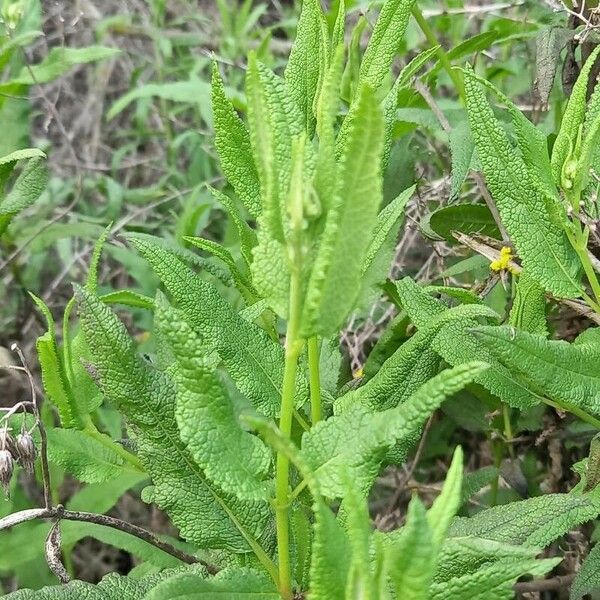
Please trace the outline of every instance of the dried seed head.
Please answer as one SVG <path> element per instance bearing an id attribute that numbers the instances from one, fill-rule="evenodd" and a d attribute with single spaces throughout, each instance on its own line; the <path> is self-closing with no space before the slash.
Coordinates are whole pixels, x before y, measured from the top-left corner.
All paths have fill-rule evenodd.
<path id="1" fill-rule="evenodd" d="M 3 487 L 6 495 L 8 498 L 9 491 L 9 487 L 12 476 L 14 469 L 14 460 L 12 454 L 8 450 L 4 449 L 5 450 L 0 450 L 0 483 Z"/>
<path id="2" fill-rule="evenodd" d="M 16 456 L 16 451 L 15 440 L 6 427 L 0 429 L 0 450 L 7 450 L 14 456 Z"/>
<path id="3" fill-rule="evenodd" d="M 33 471 L 34 464 L 37 454 L 36 448 L 32 437 L 30 433 L 25 431 L 17 436 L 16 441 L 16 448 L 19 462 L 24 469 L 29 472 Z"/>

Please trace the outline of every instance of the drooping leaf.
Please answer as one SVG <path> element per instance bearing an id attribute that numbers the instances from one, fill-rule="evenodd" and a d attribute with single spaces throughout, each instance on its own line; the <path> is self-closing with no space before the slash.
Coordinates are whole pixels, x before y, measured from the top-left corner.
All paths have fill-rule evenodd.
<path id="1" fill-rule="evenodd" d="M 450 201 L 458 198 L 461 189 L 466 180 L 472 165 L 473 161 L 475 146 L 473 139 L 470 132 L 468 121 L 463 120 L 451 130 L 449 137 L 449 144 L 452 160 Z"/>
<path id="2" fill-rule="evenodd" d="M 441 583 L 434 583 L 431 587 L 429 597 L 436 600 L 512 600 L 515 596 L 513 586 L 518 579 L 528 573 L 536 577 L 543 576 L 563 560 L 559 557 L 539 560 L 531 559 L 519 561 L 497 562 L 481 568 L 476 572 L 463 575 Z"/>
<path id="3" fill-rule="evenodd" d="M 0 235 L 4 231 L 14 216 L 25 209 L 33 205 L 39 198 L 47 186 L 48 178 L 48 173 L 44 159 L 39 156 L 28 161 L 23 170 L 19 175 L 10 191 L 5 197 L 0 200 Z"/>
<path id="4" fill-rule="evenodd" d="M 476 381 L 509 404 L 518 408 L 530 407 L 539 402 L 538 398 L 515 378 L 508 369 L 498 364 L 489 348 L 471 334 L 471 329 L 479 327 L 479 319 L 465 316 L 465 318 L 450 320 L 432 342 L 432 348 L 450 364 L 457 365 L 471 360 L 475 357 L 492 365 L 490 369 L 480 374 Z M 449 309 L 428 294 L 408 277 L 396 283 L 396 290 L 401 304 L 418 328 L 426 327 L 432 319 L 448 310 L 457 310 L 457 308 Z M 491 315 L 488 319 L 495 320 Z"/>
<path id="5" fill-rule="evenodd" d="M 484 363 L 469 363 L 441 373 L 427 382 L 400 406 L 374 414 L 359 405 L 341 414 L 320 422 L 303 436 L 301 455 L 310 466 L 318 480 L 323 494 L 335 498 L 344 493 L 343 477 L 346 472 L 356 488 L 364 493 L 372 483 L 388 450 L 401 442 L 403 453 L 406 454 L 416 435 L 432 412 L 437 409 L 446 398 L 461 389 L 488 366 Z"/>
<path id="6" fill-rule="evenodd" d="M 534 87 L 534 92 L 536 96 L 536 100 L 543 106 L 547 106 L 555 79 L 557 70 L 560 63 L 560 55 L 566 44 L 573 35 L 573 31 L 563 27 L 550 26 L 541 30 L 536 38 L 536 65 Z"/>
<path id="7" fill-rule="evenodd" d="M 510 324 L 519 329 L 546 337 L 548 336 L 548 332 L 546 320 L 546 302 L 544 289 L 525 271 L 521 273 L 517 282 L 515 298 L 510 312 L 509 319 Z"/>
<path id="8" fill-rule="evenodd" d="M 453 537 L 473 536 L 496 541 L 543 548 L 571 529 L 596 517 L 599 509 L 598 500 L 591 496 L 572 494 L 549 494 L 490 508 L 479 512 L 469 518 L 462 517 L 455 519 L 450 528 L 449 535 Z"/>
<path id="9" fill-rule="evenodd" d="M 598 366 L 600 359 L 600 346 L 581 344 L 573 344 L 560 340 L 548 340 L 543 336 L 516 330 L 508 325 L 499 327 L 479 327 L 474 332 L 479 341 L 486 346 L 501 364 L 505 366 L 536 393 L 545 395 L 564 404 L 566 408 L 573 406 L 596 415 L 600 414 L 600 373 Z"/>

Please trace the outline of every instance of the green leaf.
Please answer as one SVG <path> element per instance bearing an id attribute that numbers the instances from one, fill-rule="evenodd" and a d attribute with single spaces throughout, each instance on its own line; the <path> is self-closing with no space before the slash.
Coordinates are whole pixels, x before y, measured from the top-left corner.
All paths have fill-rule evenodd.
<path id="1" fill-rule="evenodd" d="M 229 270 L 238 289 L 243 296 L 255 299 L 257 295 L 252 286 L 246 274 L 239 269 L 230 251 L 220 244 L 212 240 L 196 237 L 188 236 L 184 236 L 183 240 L 202 250 L 208 252 L 223 262 Z"/>
<path id="2" fill-rule="evenodd" d="M 334 203 L 327 214 L 325 226 L 308 284 L 302 322 L 302 332 L 308 337 L 317 333 L 325 336 L 338 331 L 357 300 L 360 290 L 361 269 L 375 225 L 382 194 L 381 185 L 380 163 L 383 146 L 383 118 L 378 102 L 369 88 L 362 87 L 355 117 L 350 127 L 347 142 L 340 160 Z"/>
<path id="3" fill-rule="evenodd" d="M 496 466 L 489 466 L 480 468 L 475 471 L 465 474 L 463 480 L 463 486 L 461 494 L 461 505 L 465 504 L 467 501 L 486 486 L 490 484 L 498 478 L 499 474 L 499 470 Z"/>
<path id="4" fill-rule="evenodd" d="M 518 561 L 498 562 L 483 567 L 474 573 L 466 574 L 441 583 L 435 583 L 431 586 L 429 598 L 433 600 L 512 600 L 515 596 L 513 585 L 519 578 L 527 574 L 539 577 L 544 575 L 562 561 L 561 557 L 540 560 L 532 559 Z"/>
<path id="5" fill-rule="evenodd" d="M 374 28 L 373 33 L 364 54 L 360 69 L 360 84 L 368 84 L 373 90 L 377 90 L 389 75 L 392 63 L 400 48 L 409 20 L 414 0 L 387 0 L 383 6 Z"/>
<path id="6" fill-rule="evenodd" d="M 48 173 L 44 159 L 39 157 L 29 160 L 23 170 L 19 175 L 14 184 L 11 190 L 4 198 L 0 200 L 0 235 L 4 231 L 14 216 L 20 212 L 34 204 L 39 198 L 46 187 L 48 182 Z"/>
<path id="7" fill-rule="evenodd" d="M 600 590 L 600 545 L 595 545 L 584 560 L 572 584 L 569 599 L 572 600 L 579 600 L 587 594 L 591 594 Z"/>
<path id="8" fill-rule="evenodd" d="M 227 492 L 249 500 L 266 499 L 268 492 L 265 480 L 271 463 L 270 453 L 259 438 L 243 430 L 237 420 L 233 403 L 223 382 L 205 345 L 194 332 L 181 313 L 170 307 L 163 301 L 157 301 L 156 325 L 160 334 L 167 342 L 176 360 L 171 372 L 177 388 L 177 399 L 176 416 L 181 438 L 198 464 L 209 478 Z"/>
<path id="9" fill-rule="evenodd" d="M 136 354 L 133 342 L 122 324 L 107 306 L 84 290 L 78 288 L 77 293 L 82 327 L 91 352 L 93 364 L 105 395 L 125 416 L 138 445 L 139 458 L 151 476 L 154 486 L 154 498 L 158 505 L 168 513 L 184 538 L 200 547 L 225 548 L 239 552 L 247 552 L 254 539 L 262 534 L 269 512 L 265 503 L 240 501 L 210 483 L 180 439 L 175 416 L 175 386 L 168 377 L 151 366 Z"/>
<path id="10" fill-rule="evenodd" d="M 516 292 L 509 318 L 509 323 L 518 329 L 547 337 L 548 331 L 546 320 L 546 300 L 544 290 L 526 271 L 523 271 L 517 281 L 516 288 Z"/>
<path id="11" fill-rule="evenodd" d="M 600 507 L 598 501 L 591 496 L 571 494 L 548 494 L 483 510 L 468 518 L 458 518 L 452 523 L 449 533 L 451 537 L 473 536 L 502 542 L 543 548 L 571 529 L 597 517 Z"/>
<path id="12" fill-rule="evenodd" d="M 547 107 L 550 96 L 555 80 L 557 70 L 561 60 L 560 54 L 569 40 L 573 37 L 573 29 L 552 25 L 541 30 L 536 37 L 536 65 L 534 87 L 536 99 L 541 105 Z"/>
<path id="13" fill-rule="evenodd" d="M 570 158 L 577 158 L 575 153 L 582 126 L 586 116 L 588 80 L 592 69 L 600 52 L 599 46 L 590 55 L 580 73 L 569 98 L 562 121 L 560 130 L 554 144 L 551 158 L 552 172 L 556 185 L 563 186 L 567 183 L 564 170 L 567 162 Z"/>
<path id="14" fill-rule="evenodd" d="M 209 188 L 214 198 L 224 206 L 235 226 L 239 237 L 241 253 L 249 267 L 252 262 L 252 249 L 258 244 L 256 233 L 246 222 L 236 204 L 230 197 L 218 190 L 209 186 Z"/>
<path id="15" fill-rule="evenodd" d="M 314 129 L 315 117 L 313 111 L 313 105 L 318 86 L 321 67 L 323 63 L 328 61 L 328 56 L 321 56 L 324 49 L 328 50 L 328 39 L 322 40 L 324 30 L 328 35 L 327 24 L 319 0 L 304 0 L 297 28 L 295 41 L 291 51 L 285 71 L 285 79 L 291 96 L 294 100 L 302 113 L 307 131 L 310 135 Z"/>
<path id="16" fill-rule="evenodd" d="M 378 600 L 376 574 L 371 573 L 370 564 L 370 553 L 372 533 L 372 528 L 369 516 L 367 499 L 361 491 L 355 487 L 354 481 L 346 474 L 346 493 L 344 494 L 343 517 L 351 551 L 351 562 L 346 587 L 346 598 L 358 598 L 366 600 Z"/>
<path id="17" fill-rule="evenodd" d="M 63 427 L 83 429 L 86 423 L 87 413 L 85 402 L 77 402 L 70 385 L 63 359 L 57 345 L 56 334 L 56 327 L 52 316 L 48 308 L 41 299 L 32 294 L 30 295 L 45 318 L 48 330 L 36 340 L 36 348 L 40 365 L 44 390 L 48 398 L 57 409 Z"/>
<path id="18" fill-rule="evenodd" d="M 231 567 L 219 572 L 215 577 L 205 578 L 201 575 L 181 573 L 163 582 L 143 596 L 143 600 L 211 600 L 222 597 L 228 600 L 279 600 L 280 597 L 272 582 L 263 574 L 248 568 L 235 568 Z"/>
<path id="19" fill-rule="evenodd" d="M 159 573 L 150 574 L 138 579 L 123 576 L 113 573 L 106 576 L 96 585 L 80 581 L 73 581 L 65 585 L 46 587 L 40 590 L 20 590 L 4 597 L 10 600 L 121 600 L 137 598 L 142 599 L 153 588 L 157 586 L 160 582 L 171 578 L 180 572 L 191 571 L 190 567 L 180 568 L 165 569 Z M 202 577 L 202 569 L 197 567 L 192 568 L 200 574 L 196 577 Z"/>
<path id="20" fill-rule="evenodd" d="M 212 105 L 215 133 L 215 143 L 223 172 L 244 205 L 253 217 L 257 218 L 261 212 L 260 185 L 256 168 L 253 157 L 249 134 L 244 124 L 237 114 L 232 104 L 226 96 L 224 86 L 216 63 L 213 67 L 212 82 Z"/>
<path id="21" fill-rule="evenodd" d="M 529 546 L 514 545 L 476 537 L 451 537 L 445 539 L 439 554 L 434 579 L 439 583 L 448 581 L 477 571 L 483 566 L 499 562 L 517 562 L 534 558 L 541 553 L 541 549 Z"/>
<path id="22" fill-rule="evenodd" d="M 578 262 L 574 251 L 567 239 L 565 233 L 550 215 L 544 196 L 532 182 L 524 160 L 515 152 L 504 131 L 496 119 L 480 86 L 470 70 L 465 70 L 465 87 L 470 124 L 487 184 L 499 210 L 502 220 L 516 247 L 525 269 L 547 290 L 560 297 L 575 297 L 581 294 Z"/>
<path id="23" fill-rule="evenodd" d="M 390 577 L 397 597 L 403 600 L 426 600 L 429 596 L 429 588 L 433 574 L 435 550 L 430 542 L 431 533 L 424 506 L 417 496 L 413 496 L 409 505 L 406 520 L 406 524 L 395 538 L 394 543 L 390 545 L 388 549 Z"/>
<path id="24" fill-rule="evenodd" d="M 246 91 L 248 106 L 248 118 L 251 144 L 259 178 L 262 203 L 262 214 L 261 225 L 269 234 L 269 238 L 283 242 L 284 222 L 285 213 L 284 205 L 287 194 L 291 172 L 292 150 L 292 137 L 304 132 L 304 124 L 299 109 L 288 94 L 283 80 L 256 60 L 256 56 L 251 52 L 248 61 L 248 69 L 246 79 Z"/>
<path id="25" fill-rule="evenodd" d="M 542 195 L 548 204 L 550 215 L 554 212 L 561 214 L 553 216 L 560 223 L 565 223 L 564 209 L 558 197 L 556 188 L 552 176 L 552 170 L 548 153 L 548 141 L 545 133 L 528 119 L 507 96 L 487 80 L 471 72 L 471 77 L 494 93 L 506 107 L 508 111 L 515 130 L 517 144 L 531 179 L 531 182 Z"/>
<path id="26" fill-rule="evenodd" d="M 271 339 L 261 328 L 247 321 L 237 313 L 227 301 L 223 299 L 215 287 L 202 279 L 170 252 L 147 240 L 136 236 L 131 242 L 150 264 L 172 297 L 176 306 L 182 310 L 198 335 L 204 340 L 213 344 L 227 371 L 239 390 L 260 413 L 273 418 L 279 414 L 284 363 L 282 346 Z M 303 374 L 298 374 L 297 393 L 299 402 L 308 394 Z"/>
<path id="27" fill-rule="evenodd" d="M 314 536 L 312 550 L 312 558 L 310 572 L 310 589 L 307 600 L 346 600 L 346 585 L 350 568 L 352 551 L 346 533 L 328 506 L 323 501 L 317 501 L 314 508 L 315 514 Z"/>
<path id="28" fill-rule="evenodd" d="M 363 407 L 357 406 L 341 414 L 320 422 L 303 435 L 301 455 L 310 466 L 318 479 L 322 493 L 328 497 L 340 497 L 344 492 L 344 476 L 346 472 L 354 487 L 365 493 L 372 483 L 388 450 L 400 442 L 402 451 L 405 455 L 427 419 L 443 402 L 446 398 L 464 387 L 488 366 L 484 363 L 469 363 L 441 373 L 423 385 L 400 406 L 374 414 L 369 412 Z"/>
<path id="29" fill-rule="evenodd" d="M 592 414 L 600 415 L 600 373 L 598 369 L 600 358 L 600 346 L 581 344 L 571 344 L 565 341 L 548 340 L 542 336 L 516 330 L 508 325 L 500 327 L 480 327 L 473 331 L 481 343 L 485 345 L 501 364 L 505 366 L 536 393 L 544 395 L 563 404 L 567 411 L 572 405 Z"/>
<path id="30" fill-rule="evenodd" d="M 425 216 L 420 223 L 421 231 L 428 237 L 437 240 L 444 240 L 452 244 L 457 244 L 456 240 L 452 234 L 456 231 L 467 234 L 479 234 L 489 236 L 497 239 L 501 237 L 499 229 L 489 208 L 483 204 L 458 204 L 440 208 Z"/>
<path id="31" fill-rule="evenodd" d="M 453 459 L 447 474 L 441 493 L 434 501 L 427 513 L 427 519 L 431 532 L 430 542 L 435 549 L 440 547 L 446 535 L 451 522 L 461 505 L 461 496 L 463 473 L 463 454 L 462 449 L 459 445 L 454 452 Z"/>
<path id="32" fill-rule="evenodd" d="M 389 274 L 396 247 L 399 231 L 403 222 L 405 209 L 415 190 L 415 185 L 402 192 L 384 208 L 378 214 L 371 241 L 367 249 L 362 268 L 362 292 L 359 305 L 365 306 L 374 300 L 373 296 L 381 292 L 376 286 L 385 281 Z"/>
<path id="33" fill-rule="evenodd" d="M 84 48 L 71 48 L 59 46 L 51 49 L 42 62 L 23 68 L 18 76 L 0 85 L 0 90 L 10 89 L 13 85 L 30 85 L 47 83 L 59 77 L 68 71 L 74 66 L 99 61 L 117 56 L 121 52 L 119 49 L 100 46 L 91 46 Z"/>
<path id="34" fill-rule="evenodd" d="M 451 177 L 451 184 L 450 201 L 457 199 L 471 169 L 473 161 L 475 146 L 473 139 L 470 132 L 468 121 L 462 119 L 457 126 L 453 127 L 449 135 L 449 144 L 452 162 Z"/>
<path id="35" fill-rule="evenodd" d="M 0 185 L 3 185 L 18 161 L 26 159 L 41 158 L 46 158 L 45 153 L 36 148 L 27 148 L 25 149 L 17 150 L 7 155 L 0 158 Z"/>
<path id="36" fill-rule="evenodd" d="M 475 381 L 512 406 L 519 408 L 529 407 L 539 402 L 538 398 L 515 378 L 509 370 L 498 364 L 491 350 L 481 341 L 471 334 L 471 330 L 481 325 L 478 319 L 469 316 L 462 319 L 453 319 L 441 330 L 432 343 L 432 348 L 450 364 L 457 365 L 471 360 L 475 357 L 492 365 L 490 369 L 482 373 Z M 420 328 L 427 326 L 432 319 L 448 310 L 455 310 L 459 307 L 448 309 L 441 303 L 430 296 L 408 277 L 396 283 L 396 289 L 400 303 L 416 326 Z M 491 314 L 487 319 L 495 319 Z"/>
<path id="37" fill-rule="evenodd" d="M 121 476 L 124 471 L 130 470 L 135 473 L 124 461 L 122 457 L 109 446 L 114 443 L 106 436 L 107 443 L 103 444 L 82 431 L 56 428 L 52 428 L 47 431 L 49 445 L 48 452 L 50 461 L 62 467 L 81 481 L 88 483 L 101 483 Z"/>
<path id="38" fill-rule="evenodd" d="M 136 87 L 124 95 L 114 102 L 106 114 L 106 119 L 109 121 L 115 118 L 133 102 L 140 99 L 153 98 L 157 98 L 174 102 L 189 104 L 197 104 L 201 106 L 207 106 L 210 101 L 210 92 L 211 88 L 207 82 L 200 80 L 192 80 L 190 81 L 173 81 L 166 83 L 150 83 Z"/>
<path id="39" fill-rule="evenodd" d="M 336 122 L 339 110 L 340 94 L 340 89 L 343 72 L 344 46 L 342 45 L 337 47 L 329 67 L 324 77 L 316 107 L 316 131 L 319 145 L 318 150 L 317 166 L 315 178 L 315 185 L 323 212 L 327 212 L 334 201 L 337 167 L 335 156 L 335 144 Z"/>
<path id="40" fill-rule="evenodd" d="M 438 372 L 440 362 L 437 354 L 431 347 L 437 335 L 448 323 L 454 320 L 461 321 L 468 318 L 473 319 L 479 317 L 491 317 L 495 314 L 488 307 L 468 306 L 462 306 L 442 312 L 436 316 L 398 349 L 384 363 L 375 375 L 359 388 L 349 392 L 337 399 L 335 405 L 335 413 L 341 413 L 359 404 L 370 411 L 379 411 L 393 408 L 401 403 Z"/>

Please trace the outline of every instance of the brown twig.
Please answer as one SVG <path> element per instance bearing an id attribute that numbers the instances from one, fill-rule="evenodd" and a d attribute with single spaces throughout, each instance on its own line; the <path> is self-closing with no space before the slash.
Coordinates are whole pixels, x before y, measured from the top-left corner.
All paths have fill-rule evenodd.
<path id="1" fill-rule="evenodd" d="M 547 591 L 551 591 L 569 587 L 575 578 L 576 574 L 569 574 L 571 575 L 557 576 L 550 579 L 529 581 L 525 582 L 519 582 L 514 585 L 513 588 L 516 593 L 526 593 Z"/>
<path id="2" fill-rule="evenodd" d="M 191 555 L 160 539 L 153 533 L 140 527 L 110 516 L 92 513 L 67 510 L 60 505 L 56 507 L 23 510 L 0 519 L 0 531 L 7 529 L 22 523 L 38 519 L 66 520 L 91 523 L 116 529 L 138 538 L 156 547 L 187 564 L 202 564 L 210 574 L 215 574 L 220 570 L 217 566 Z"/>

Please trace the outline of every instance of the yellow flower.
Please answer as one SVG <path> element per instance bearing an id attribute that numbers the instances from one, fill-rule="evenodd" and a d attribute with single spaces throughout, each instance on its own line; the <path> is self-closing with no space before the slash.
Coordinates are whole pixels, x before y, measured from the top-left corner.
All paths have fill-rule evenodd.
<path id="1" fill-rule="evenodd" d="M 511 263 L 513 256 L 511 248 L 504 246 L 500 251 L 500 255 L 498 259 L 495 260 L 490 263 L 490 269 L 497 272 L 503 271 L 507 271 L 514 274 L 517 271 Z"/>

